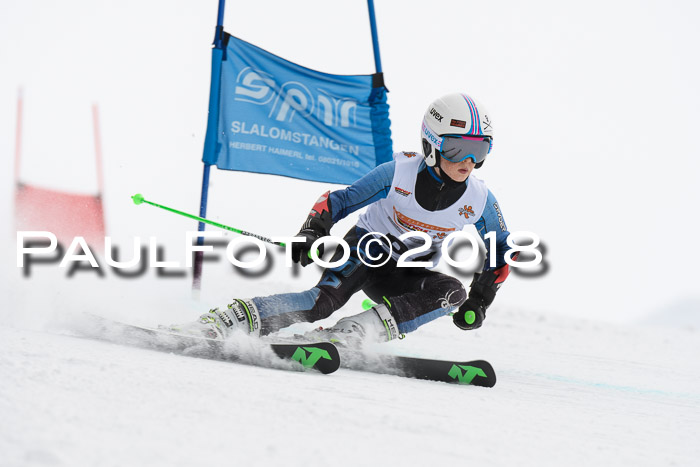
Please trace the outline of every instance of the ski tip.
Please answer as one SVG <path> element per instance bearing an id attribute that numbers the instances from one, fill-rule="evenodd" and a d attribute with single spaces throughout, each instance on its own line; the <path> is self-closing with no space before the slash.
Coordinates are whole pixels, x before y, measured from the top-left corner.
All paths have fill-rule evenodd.
<path id="1" fill-rule="evenodd" d="M 497 379 L 495 371 L 489 362 L 482 360 L 474 361 L 453 364 L 449 371 L 448 376 L 452 379 L 451 383 L 464 384 L 475 386 L 491 388 L 495 386 Z"/>
<path id="2" fill-rule="evenodd" d="M 323 360 L 317 367 L 320 372 L 324 374 L 329 374 L 334 372 L 338 370 L 340 366 L 340 356 L 339 352 L 337 348 L 334 344 L 325 342 L 326 351 L 331 359 L 327 360 Z"/>
<path id="3" fill-rule="evenodd" d="M 143 203 L 145 199 L 143 195 L 139 193 L 132 196 L 131 197 L 131 198 L 135 205 L 138 205 Z"/>

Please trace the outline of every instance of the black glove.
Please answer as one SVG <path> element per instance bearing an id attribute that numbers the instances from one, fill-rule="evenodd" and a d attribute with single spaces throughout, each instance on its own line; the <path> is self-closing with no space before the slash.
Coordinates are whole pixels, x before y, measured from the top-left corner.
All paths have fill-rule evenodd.
<path id="1" fill-rule="evenodd" d="M 314 261 L 310 258 L 310 252 L 312 248 L 312 244 L 319 238 L 320 238 L 326 235 L 312 229 L 303 229 L 295 236 L 298 238 L 304 238 L 305 242 L 296 242 L 292 243 L 292 260 L 296 263 L 300 263 L 303 268 Z M 320 258 L 324 250 L 323 244 L 318 245 L 318 255 Z"/>
<path id="2" fill-rule="evenodd" d="M 319 198 L 314 205 L 300 231 L 296 236 L 304 239 L 304 242 L 292 243 L 292 259 L 295 263 L 299 263 L 304 267 L 313 262 L 310 256 L 312 244 L 318 239 L 328 235 L 333 224 L 331 215 L 330 194 L 330 190 Z M 319 258 L 323 253 L 323 245 L 319 245 L 318 252 Z"/>
<path id="3" fill-rule="evenodd" d="M 485 308 L 479 303 L 473 300 L 467 299 L 453 315 L 453 321 L 458 328 L 465 330 L 472 330 L 481 327 L 482 323 L 485 318 Z"/>
<path id="4" fill-rule="evenodd" d="M 453 320 L 456 326 L 464 330 L 472 330 L 481 327 L 484 319 L 486 310 L 492 303 L 498 290 L 509 273 L 509 268 L 507 264 L 497 269 L 490 270 L 475 274 L 471 284 L 468 298 L 453 315 Z"/>

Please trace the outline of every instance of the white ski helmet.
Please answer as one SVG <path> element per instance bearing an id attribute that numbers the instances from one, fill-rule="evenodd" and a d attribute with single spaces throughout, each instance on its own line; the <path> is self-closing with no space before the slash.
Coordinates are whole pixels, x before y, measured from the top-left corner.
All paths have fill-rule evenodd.
<path id="1" fill-rule="evenodd" d="M 465 94 L 459 93 L 454 93 L 443 96 L 431 103 L 426 112 L 422 123 L 421 138 L 423 152 L 427 165 L 433 167 L 437 165 L 440 156 L 455 162 L 471 157 L 476 164 L 476 169 L 482 166 L 487 154 L 491 151 L 493 140 L 493 130 L 491 118 L 484 106 L 474 99 Z M 454 135 L 454 139 L 444 138 Z"/>

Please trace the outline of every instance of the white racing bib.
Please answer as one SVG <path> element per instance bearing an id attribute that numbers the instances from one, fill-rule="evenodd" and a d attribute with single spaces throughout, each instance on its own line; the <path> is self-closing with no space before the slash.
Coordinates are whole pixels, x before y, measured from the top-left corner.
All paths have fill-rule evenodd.
<path id="1" fill-rule="evenodd" d="M 481 217 L 484 210 L 488 194 L 488 190 L 484 182 L 473 175 L 469 176 L 467 189 L 457 202 L 447 208 L 437 211 L 428 211 L 419 205 L 415 197 L 415 188 L 418 171 L 424 158 L 418 153 L 402 153 L 394 153 L 396 164 L 391 188 L 387 197 L 374 203 L 359 217 L 358 226 L 368 231 L 398 238 L 406 232 L 424 232 L 431 237 L 432 243 L 430 249 L 415 255 L 419 257 L 434 252 L 430 260 L 436 266 L 441 255 L 441 246 L 444 239 L 453 232 L 462 230 L 464 226 L 476 223 Z M 402 241 L 410 250 L 424 245 L 423 239 L 416 236 Z M 402 253 L 393 250 L 392 258 L 397 259 Z"/>

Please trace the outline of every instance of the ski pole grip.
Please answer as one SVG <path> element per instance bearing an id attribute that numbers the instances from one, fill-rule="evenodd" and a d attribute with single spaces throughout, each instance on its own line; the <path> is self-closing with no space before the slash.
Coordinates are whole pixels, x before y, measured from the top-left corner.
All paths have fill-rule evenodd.
<path id="1" fill-rule="evenodd" d="M 309 250 L 307 254 L 307 256 L 308 258 L 313 260 L 313 259 L 311 255 L 311 251 Z M 316 252 L 317 257 L 320 257 L 320 250 L 317 249 Z"/>

